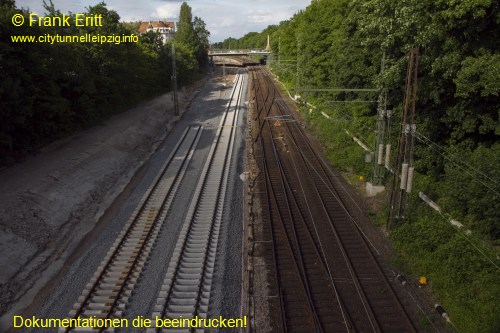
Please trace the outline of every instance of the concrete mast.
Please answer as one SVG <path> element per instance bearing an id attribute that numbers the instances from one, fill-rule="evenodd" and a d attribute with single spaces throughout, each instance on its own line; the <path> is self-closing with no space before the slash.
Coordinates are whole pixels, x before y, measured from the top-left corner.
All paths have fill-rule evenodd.
<path id="1" fill-rule="evenodd" d="M 271 51 L 270 41 L 270 37 L 268 34 L 267 39 L 267 45 L 265 49 L 267 51 Z"/>

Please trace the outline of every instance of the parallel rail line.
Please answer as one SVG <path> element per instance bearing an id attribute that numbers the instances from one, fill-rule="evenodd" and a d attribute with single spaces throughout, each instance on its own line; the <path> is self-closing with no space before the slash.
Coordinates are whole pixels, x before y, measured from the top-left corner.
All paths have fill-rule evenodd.
<path id="1" fill-rule="evenodd" d="M 264 228 L 269 225 L 267 232 L 273 243 L 274 252 L 270 251 L 266 256 L 271 265 L 275 265 L 274 273 L 280 302 L 277 306 L 281 323 L 275 325 L 278 330 L 286 332 L 323 332 L 340 331 L 355 332 L 359 331 L 374 332 L 415 332 L 416 330 L 383 272 L 368 243 L 350 212 L 350 204 L 346 203 L 344 189 L 339 189 L 329 170 L 310 145 L 298 121 L 289 121 L 293 117 L 271 79 L 260 72 L 253 71 L 257 113 L 255 121 L 260 130 L 253 143 L 260 142 L 260 146 L 253 149 L 260 151 L 262 174 L 261 186 L 268 195 L 261 198 L 263 208 Z M 296 311 L 303 311 L 302 322 L 293 322 Z M 295 301 L 300 297 L 303 309 L 299 310 Z M 291 287 L 290 279 L 294 279 L 299 287 Z M 280 118 L 288 121 L 275 123 Z"/>
<path id="2" fill-rule="evenodd" d="M 323 265 L 317 265 L 322 259 L 320 252 L 313 242 L 313 238 L 306 226 L 303 214 L 297 202 L 293 196 L 291 187 L 285 176 L 277 150 L 275 140 L 271 139 L 265 143 L 261 140 L 261 145 L 263 170 L 266 180 L 264 184 L 268 200 L 264 202 L 263 209 L 270 220 L 269 231 L 274 250 L 278 255 L 276 260 L 279 282 L 279 291 L 282 304 L 282 325 L 283 331 L 328 332 L 334 329 L 338 330 L 345 322 L 342 309 L 331 280 Z M 261 129 L 262 133 L 261 137 L 271 135 L 272 127 L 266 113 L 266 119 L 262 123 Z M 271 97 L 275 94 L 271 88 L 266 97 L 261 91 L 261 100 Z M 261 83 L 261 88 L 267 86 Z"/>
<path id="3" fill-rule="evenodd" d="M 369 325 L 365 329 L 371 329 L 376 332 L 403 332 L 416 330 L 409 317 L 384 274 L 368 243 L 346 205 L 343 192 L 336 188 L 331 178 L 331 173 L 327 172 L 326 167 L 311 146 L 308 140 L 304 140 L 305 136 L 301 127 L 296 123 L 285 124 L 295 152 L 299 153 L 297 157 L 305 162 L 300 165 L 298 173 L 304 176 L 304 183 L 310 180 L 314 182 L 308 187 L 315 190 L 312 192 L 317 194 L 318 201 L 312 198 L 311 191 L 307 191 L 311 203 L 322 204 L 317 208 L 327 213 L 327 219 L 318 221 L 330 221 L 332 234 L 337 241 L 364 310 L 363 319 L 353 322 L 354 328 L 363 327 L 362 322 L 369 318 Z M 345 295 L 345 303 L 352 300 L 352 286 L 339 284 L 338 290 Z M 280 107 L 280 113 L 290 114 Z M 321 234 L 326 237 L 326 232 Z"/>

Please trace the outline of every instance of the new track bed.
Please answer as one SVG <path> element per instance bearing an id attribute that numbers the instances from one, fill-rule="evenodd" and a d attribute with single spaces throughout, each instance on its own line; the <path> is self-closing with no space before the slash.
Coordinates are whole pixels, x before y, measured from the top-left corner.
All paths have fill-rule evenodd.
<path id="1" fill-rule="evenodd" d="M 192 198 L 164 279 L 155 305 L 152 324 L 157 316 L 163 318 L 206 318 L 207 316 L 223 207 L 231 162 L 241 98 L 246 76 L 237 74 L 235 78 L 233 89 L 210 149 Z M 152 185 L 143 196 L 138 207 L 133 213 L 68 315 L 71 319 L 84 318 L 117 319 L 124 318 L 124 314 L 140 275 L 165 220 L 198 144 L 203 130 L 202 126 L 189 126 L 184 132 Z M 58 332 L 114 332 L 113 328 L 105 325 L 101 327 L 85 328 L 74 327 L 62 328 Z M 150 328 L 147 332 L 163 332 L 164 328 Z M 176 331 L 191 332 L 192 328 L 184 328 Z"/>
<path id="2" fill-rule="evenodd" d="M 238 116 L 245 76 L 237 74 L 230 101 L 222 118 L 213 143 L 192 200 L 172 257 L 158 298 L 153 316 L 153 322 L 156 317 L 173 319 L 178 318 L 190 319 L 197 318 L 206 318 L 208 313 L 211 287 L 213 279 L 216 253 L 228 177 Z M 163 328 L 150 328 L 148 332 L 172 332 Z M 192 332 L 193 328 L 183 328 L 175 331 L 184 332 Z"/>
<path id="3" fill-rule="evenodd" d="M 174 197 L 185 173 L 186 169 L 198 143 L 202 130 L 202 126 L 191 126 L 186 129 L 153 184 L 145 193 L 137 209 L 133 212 L 128 221 L 73 307 L 69 314 L 70 318 L 89 318 L 93 317 L 105 319 L 121 318 L 142 270 Z M 94 329 L 70 328 L 61 328 L 58 332 L 112 332 L 111 328 L 103 327 Z"/>

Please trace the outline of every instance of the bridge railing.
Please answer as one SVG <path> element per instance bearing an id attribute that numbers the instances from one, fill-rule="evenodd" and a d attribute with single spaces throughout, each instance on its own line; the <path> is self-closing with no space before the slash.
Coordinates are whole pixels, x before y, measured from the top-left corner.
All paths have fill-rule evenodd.
<path id="1" fill-rule="evenodd" d="M 249 54 L 270 54 L 271 52 L 265 50 L 259 49 L 211 49 L 213 50 L 209 50 L 209 55 L 226 54 L 240 54 L 244 55 Z"/>

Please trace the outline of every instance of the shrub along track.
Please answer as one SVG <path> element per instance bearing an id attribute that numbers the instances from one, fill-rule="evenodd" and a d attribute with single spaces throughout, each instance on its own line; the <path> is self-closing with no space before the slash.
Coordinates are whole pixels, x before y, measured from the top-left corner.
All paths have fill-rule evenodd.
<path id="1" fill-rule="evenodd" d="M 344 203 L 348 194 L 338 186 L 334 175 L 322 161 L 311 146 L 299 122 L 295 120 L 288 105 L 270 77 L 265 71 L 253 67 L 251 74 L 255 98 L 254 124 L 259 129 L 254 131 L 253 152 L 261 174 L 256 179 L 261 207 L 263 230 L 260 251 L 255 254 L 264 257 L 268 268 L 271 299 L 270 317 L 275 330 L 290 332 L 412 332 L 416 330 L 374 256 L 368 240 L 358 227 L 350 206 Z"/>

